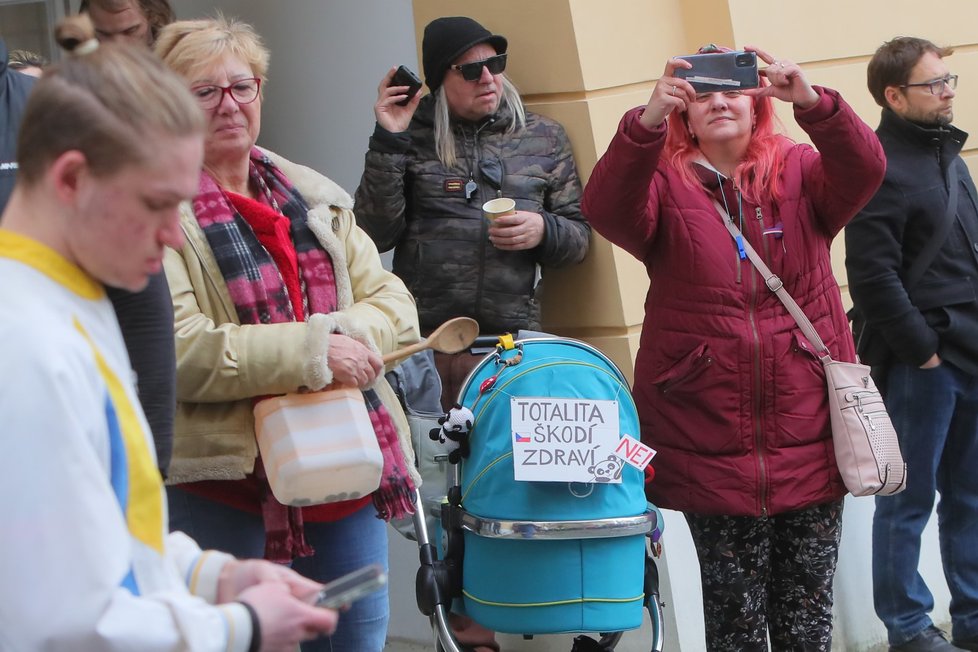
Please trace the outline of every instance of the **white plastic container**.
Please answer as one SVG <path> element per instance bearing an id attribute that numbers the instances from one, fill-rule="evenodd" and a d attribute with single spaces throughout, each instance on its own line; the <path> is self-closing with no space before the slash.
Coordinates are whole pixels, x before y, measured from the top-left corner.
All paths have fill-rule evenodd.
<path id="1" fill-rule="evenodd" d="M 379 485 L 383 467 L 383 458 L 361 392 L 352 388 L 340 388 L 319 392 L 287 395 L 261 400 L 254 408 L 257 440 L 270 486 L 276 499 L 285 505 L 304 506 L 359 498 L 373 492 Z"/>

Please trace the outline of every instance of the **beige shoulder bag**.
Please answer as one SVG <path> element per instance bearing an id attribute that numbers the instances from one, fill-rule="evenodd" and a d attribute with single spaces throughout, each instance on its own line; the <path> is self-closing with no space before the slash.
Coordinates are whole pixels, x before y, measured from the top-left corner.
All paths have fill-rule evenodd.
<path id="1" fill-rule="evenodd" d="M 906 466 L 899 448 L 897 436 L 878 390 L 870 374 L 870 367 L 861 364 L 835 361 L 808 318 L 786 290 L 781 279 L 770 270 L 742 234 L 722 205 L 714 200 L 714 204 L 732 237 L 762 276 L 766 287 L 780 299 L 814 348 L 824 368 L 827 388 L 835 455 L 839 469 L 846 487 L 854 496 L 889 495 L 902 491 L 906 485 Z"/>

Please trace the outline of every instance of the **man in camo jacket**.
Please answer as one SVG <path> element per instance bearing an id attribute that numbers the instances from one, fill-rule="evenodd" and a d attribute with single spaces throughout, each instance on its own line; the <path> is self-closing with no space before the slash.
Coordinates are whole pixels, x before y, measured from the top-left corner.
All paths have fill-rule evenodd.
<path id="1" fill-rule="evenodd" d="M 468 17 L 447 17 L 434 20 L 425 29 L 422 47 L 423 68 L 430 95 L 407 98 L 405 86 L 390 86 L 395 72 L 392 68 L 381 82 L 374 110 L 378 122 L 369 144 L 363 176 L 356 192 L 355 212 L 359 224 L 383 251 L 394 248 L 393 271 L 402 278 L 417 300 L 422 331 L 428 333 L 450 317 L 467 316 L 478 320 L 483 335 L 540 329 L 540 269 L 580 263 L 589 249 L 590 228 L 580 211 L 581 186 L 566 132 L 557 122 L 525 110 L 517 90 L 505 75 L 507 41 Z M 454 356 L 435 356 L 444 385 L 443 404 L 451 404 L 468 372 L 480 359 L 465 352 Z M 516 200 L 515 213 L 490 221 L 483 216 L 482 203 L 499 196 Z"/>

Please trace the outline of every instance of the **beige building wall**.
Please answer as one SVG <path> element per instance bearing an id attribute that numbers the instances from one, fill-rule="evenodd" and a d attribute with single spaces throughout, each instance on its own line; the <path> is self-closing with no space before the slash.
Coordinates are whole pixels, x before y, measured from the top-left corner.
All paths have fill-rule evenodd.
<path id="1" fill-rule="evenodd" d="M 738 47 L 755 45 L 778 57 L 799 62 L 812 82 L 838 89 L 866 122 L 875 128 L 881 114 L 865 87 L 867 61 L 880 44 L 897 35 L 919 35 L 957 50 L 947 63 L 960 76 L 954 124 L 975 135 L 964 154 L 973 169 L 978 163 L 978 33 L 972 28 L 978 18 L 978 4 L 970 0 L 943 0 L 938 11 L 917 1 L 905 0 L 636 0 L 499 0 L 489 3 L 472 0 L 413 0 L 418 45 L 424 24 L 441 15 L 469 15 L 510 39 L 509 73 L 531 109 L 561 121 L 571 137 L 581 176 L 585 181 L 614 134 L 621 115 L 630 108 L 645 104 L 669 56 L 691 52 L 709 42 Z M 643 265 L 595 234 L 588 259 L 576 267 L 547 274 L 543 325 L 555 333 L 583 338 L 607 352 L 631 379 L 649 281 Z M 846 504 L 835 593 L 833 650 L 856 652 L 884 649 L 886 632 L 872 608 L 870 531 L 874 502 L 850 497 Z M 702 610 L 697 561 L 682 515 L 666 510 L 667 550 L 658 563 L 666 607 L 667 650 L 704 650 Z M 935 596 L 934 621 L 943 625 L 949 621 L 949 594 L 940 569 L 935 520 L 924 531 L 920 571 Z M 833 247 L 833 265 L 847 302 L 843 237 Z M 648 649 L 648 631 L 627 634 L 619 647 L 624 651 Z M 786 104 L 778 112 L 791 138 L 804 140 Z M 523 650 L 523 643 L 506 637 L 506 649 Z M 567 649 L 555 643 L 540 650 Z"/>
<path id="2" fill-rule="evenodd" d="M 978 129 L 978 33 L 972 28 L 978 15 L 978 4 L 970 0 L 943 0 L 939 13 L 912 0 L 823 0 L 817 3 L 788 0 L 502 0 L 489 3 L 467 0 L 414 0 L 414 15 L 419 49 L 424 25 L 440 15 L 469 15 L 510 40 L 509 72 L 531 110 L 559 119 L 570 134 L 581 175 L 585 181 L 615 132 L 620 116 L 629 108 L 645 103 L 669 56 L 693 52 L 701 45 L 712 42 L 739 48 L 750 44 L 802 65 L 811 82 L 837 88 L 868 124 L 876 127 L 880 113 L 865 87 L 865 65 L 880 43 L 896 35 L 918 35 L 957 49 L 948 64 L 960 77 L 954 123 L 970 133 Z M 643 316 L 648 280 L 643 265 L 595 234 L 590 255 L 583 264 L 568 270 L 553 270 L 547 274 L 543 325 L 554 333 L 583 338 L 605 350 L 630 377 Z M 833 248 L 834 267 L 845 295 L 844 249 L 841 236 Z M 787 132 L 795 139 L 806 140 L 791 118 L 790 106 L 778 107 Z M 974 141 L 964 154 L 973 168 L 978 162 Z"/>

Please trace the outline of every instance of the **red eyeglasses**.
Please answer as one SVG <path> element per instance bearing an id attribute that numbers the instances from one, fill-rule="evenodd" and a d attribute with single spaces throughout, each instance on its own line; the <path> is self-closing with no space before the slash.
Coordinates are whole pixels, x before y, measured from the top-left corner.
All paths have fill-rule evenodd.
<path id="1" fill-rule="evenodd" d="M 256 78 L 246 78 L 237 80 L 228 86 L 223 86 L 211 84 L 195 86 L 190 89 L 198 104 L 205 109 L 213 109 L 219 106 L 223 100 L 225 94 L 230 94 L 233 100 L 240 105 L 252 103 L 258 96 L 262 79 Z"/>

